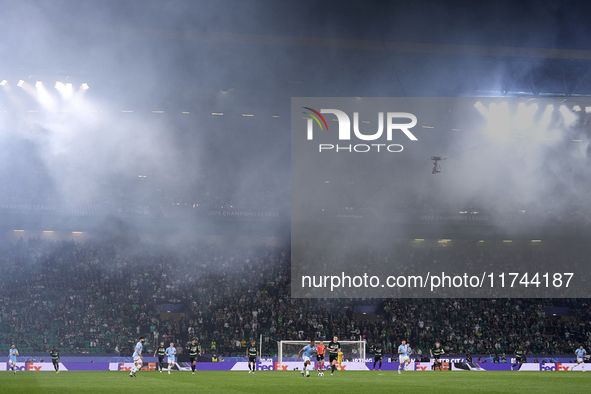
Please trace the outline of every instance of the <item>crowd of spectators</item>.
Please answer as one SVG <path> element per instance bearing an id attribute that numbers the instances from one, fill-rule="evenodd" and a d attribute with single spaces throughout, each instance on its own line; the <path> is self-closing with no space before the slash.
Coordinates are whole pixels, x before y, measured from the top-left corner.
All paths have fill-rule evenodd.
<path id="1" fill-rule="evenodd" d="M 290 249 L 278 247 L 207 244 L 167 247 L 141 242 L 58 242 L 36 239 L 12 243 L 0 243 L 0 348 L 8 348 L 13 342 L 21 352 L 45 352 L 56 345 L 65 353 L 118 353 L 130 356 L 131 347 L 140 335 L 147 336 L 148 353 L 160 342 L 174 342 L 181 351 L 194 336 L 205 353 L 227 356 L 244 355 L 246 342 L 263 334 L 263 355 L 276 355 L 278 340 L 304 340 L 312 337 L 326 339 L 337 333 L 342 340 L 364 338 L 370 344 L 381 343 L 388 355 L 402 339 L 409 340 L 415 350 L 426 353 L 437 339 L 448 353 L 472 353 L 511 354 L 518 344 L 537 354 L 567 354 L 580 344 L 591 345 L 591 314 L 586 299 L 294 299 L 290 297 Z M 398 257 L 414 263 L 426 258 L 492 258 L 490 250 L 475 257 L 440 247 L 421 249 L 400 248 Z M 373 304 L 380 313 L 367 315 L 355 314 L 355 306 Z M 567 316 L 557 317 L 545 313 L 548 307 L 569 307 Z"/>

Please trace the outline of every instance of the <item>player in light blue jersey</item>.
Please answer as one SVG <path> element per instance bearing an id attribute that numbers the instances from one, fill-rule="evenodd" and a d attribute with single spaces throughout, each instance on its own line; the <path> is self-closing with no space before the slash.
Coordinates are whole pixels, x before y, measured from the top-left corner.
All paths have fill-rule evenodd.
<path id="1" fill-rule="evenodd" d="M 411 359 L 411 355 L 413 352 L 411 348 L 410 343 L 407 342 L 407 356 L 408 356 L 405 362 L 404 368 L 405 372 L 407 370 L 409 365 L 410 365 Z"/>
<path id="2" fill-rule="evenodd" d="M 405 340 L 404 339 L 398 349 L 399 360 L 399 364 L 398 373 L 401 374 L 401 369 L 406 366 L 406 364 L 409 359 L 408 347 Z"/>
<path id="3" fill-rule="evenodd" d="M 134 349 L 133 358 L 134 362 L 134 366 L 132 368 L 130 372 L 130 377 L 135 377 L 136 375 L 135 373 L 140 370 L 143 364 L 143 357 L 142 353 L 144 340 L 144 337 L 140 337 Z"/>
<path id="4" fill-rule="evenodd" d="M 19 354 L 17 349 L 16 349 L 14 343 L 9 350 L 9 360 L 8 364 L 9 366 L 12 370 L 15 375 L 16 373 L 16 368 L 15 370 L 17 360 L 16 358 Z"/>
<path id="5" fill-rule="evenodd" d="M 308 367 L 311 363 L 310 359 L 317 350 L 315 343 L 315 340 L 311 340 L 310 344 L 305 346 L 300 350 L 298 354 L 297 361 L 299 361 L 302 354 L 303 352 L 303 356 L 304 364 L 303 369 L 301 373 L 302 375 L 303 376 L 310 377 Z"/>
<path id="6" fill-rule="evenodd" d="M 171 368 L 175 365 L 176 353 L 176 349 L 173 342 L 171 342 L 169 347 L 165 350 L 168 356 L 168 374 L 172 373 L 171 372 Z"/>
<path id="7" fill-rule="evenodd" d="M 571 367 L 571 371 L 577 366 L 580 364 L 582 364 L 582 370 L 584 373 L 584 355 L 587 353 L 583 345 L 580 345 L 579 349 L 577 349 L 576 348 L 575 353 L 577 357 L 577 363 L 576 365 Z"/>

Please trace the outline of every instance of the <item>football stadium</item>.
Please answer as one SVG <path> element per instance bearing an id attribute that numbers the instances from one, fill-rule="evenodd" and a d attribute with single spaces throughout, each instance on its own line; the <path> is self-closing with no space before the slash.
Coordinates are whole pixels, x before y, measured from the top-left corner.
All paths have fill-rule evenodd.
<path id="1" fill-rule="evenodd" d="M 267 0 L 25 0 L 0 2 L 0 282 L 0 393 L 53 393 L 194 392 L 213 393 L 340 392 L 587 392 L 591 386 L 591 273 L 591 88 L 590 2 L 577 1 Z"/>

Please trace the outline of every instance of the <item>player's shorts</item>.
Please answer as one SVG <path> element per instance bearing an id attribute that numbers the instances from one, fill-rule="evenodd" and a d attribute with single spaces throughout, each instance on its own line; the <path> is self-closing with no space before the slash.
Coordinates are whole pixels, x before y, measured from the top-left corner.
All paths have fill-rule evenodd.
<path id="1" fill-rule="evenodd" d="M 374 359 L 375 362 L 380 361 L 382 360 L 382 356 L 375 356 Z"/>
<path id="2" fill-rule="evenodd" d="M 252 362 L 256 363 L 256 356 L 252 357 L 254 356 L 249 356 L 248 362 Z M 305 362 L 305 357 L 304 360 Z"/>
<path id="3" fill-rule="evenodd" d="M 310 360 L 311 359 L 307 356 L 304 356 L 303 359 L 304 362 L 309 362 Z"/>
<path id="4" fill-rule="evenodd" d="M 577 357 L 577 363 L 582 362 L 584 362 L 583 358 L 579 357 Z"/>
<path id="5" fill-rule="evenodd" d="M 175 362 L 175 358 L 173 357 L 168 357 L 168 361 L 166 361 L 170 364 L 174 364 Z"/>
<path id="6" fill-rule="evenodd" d="M 142 363 L 142 359 L 138 356 L 134 357 L 133 356 L 133 360 L 135 364 L 137 364 Z"/>
<path id="7" fill-rule="evenodd" d="M 323 361 L 324 359 L 324 354 L 317 354 L 317 361 Z"/>
<path id="8" fill-rule="evenodd" d="M 16 364 L 16 359 L 9 359 L 9 364 Z"/>
<path id="9" fill-rule="evenodd" d="M 440 356 L 434 356 L 434 361 L 437 363 L 441 362 L 440 361 Z"/>
<path id="10" fill-rule="evenodd" d="M 330 354 L 329 357 L 329 362 L 332 363 L 333 361 L 337 361 L 338 357 L 338 355 L 334 355 Z"/>
<path id="11" fill-rule="evenodd" d="M 52 360 L 52 362 L 54 365 L 58 364 L 58 360 Z"/>
<path id="12" fill-rule="evenodd" d="M 523 361 L 522 357 L 516 357 L 516 363 L 522 363 Z"/>
<path id="13" fill-rule="evenodd" d="M 158 362 L 161 363 L 165 362 L 164 361 L 164 356 L 160 357 L 159 355 L 158 360 Z"/>
<path id="14" fill-rule="evenodd" d="M 194 356 L 190 356 L 189 360 L 190 360 L 191 363 L 196 361 L 196 357 Z"/>
<path id="15" fill-rule="evenodd" d="M 410 360 L 408 356 L 400 356 L 399 362 L 402 363 L 407 361 L 407 360 L 411 361 Z"/>

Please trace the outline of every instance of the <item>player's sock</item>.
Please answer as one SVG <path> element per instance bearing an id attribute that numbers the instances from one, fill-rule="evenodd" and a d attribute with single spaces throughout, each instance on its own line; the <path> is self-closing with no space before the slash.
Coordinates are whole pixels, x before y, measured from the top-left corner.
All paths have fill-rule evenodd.
<path id="1" fill-rule="evenodd" d="M 380 371 L 382 366 L 382 362 L 380 359 L 379 365 L 379 369 Z"/>

